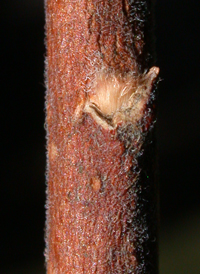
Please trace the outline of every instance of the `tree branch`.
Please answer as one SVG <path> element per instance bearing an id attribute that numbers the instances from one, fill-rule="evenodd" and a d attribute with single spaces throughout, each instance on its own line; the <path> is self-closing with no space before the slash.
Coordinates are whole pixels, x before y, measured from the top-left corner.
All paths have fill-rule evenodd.
<path id="1" fill-rule="evenodd" d="M 150 68 L 153 62 L 153 55 L 151 39 L 152 20 L 151 13 L 151 1 L 106 0 L 102 1 L 91 0 L 46 0 L 46 18 L 47 50 L 46 68 L 47 98 L 46 104 L 47 116 L 48 182 L 46 250 L 47 274 L 80 273 L 137 273 L 157 273 L 156 212 L 156 186 L 154 176 L 155 165 L 153 128 L 155 120 L 155 85 L 159 69 L 155 67 Z"/>

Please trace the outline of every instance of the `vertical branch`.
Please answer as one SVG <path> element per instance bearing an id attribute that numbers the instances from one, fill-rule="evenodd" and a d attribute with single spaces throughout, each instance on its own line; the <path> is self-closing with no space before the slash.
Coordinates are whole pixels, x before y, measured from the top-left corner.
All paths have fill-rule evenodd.
<path id="1" fill-rule="evenodd" d="M 137 273 L 157 273 L 156 212 L 156 187 L 154 177 L 155 166 L 153 128 L 155 120 L 155 85 L 159 69 L 155 67 L 150 68 L 153 62 L 153 56 L 151 42 L 151 1 L 111 0 L 99 1 L 95 0 L 46 0 L 46 14 L 47 54 L 46 65 L 47 99 L 46 103 L 47 117 L 48 179 L 46 251 L 47 274 L 80 273 Z"/>

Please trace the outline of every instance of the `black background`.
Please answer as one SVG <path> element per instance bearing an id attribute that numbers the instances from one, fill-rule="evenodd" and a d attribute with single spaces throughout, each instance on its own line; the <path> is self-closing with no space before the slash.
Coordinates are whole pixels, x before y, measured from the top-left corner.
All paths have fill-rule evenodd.
<path id="1" fill-rule="evenodd" d="M 2 153 L 1 162 L 1 216 L 0 273 L 21 274 L 26 273 L 45 274 L 43 253 L 44 249 L 45 197 L 45 142 L 44 119 L 44 97 L 45 93 L 44 80 L 44 58 L 45 54 L 44 39 L 44 12 L 42 0 L 6 0 L 1 5 L 1 24 L 0 35 L 1 72 L 0 76 L 1 94 L 1 149 Z M 160 68 L 162 81 L 159 87 L 158 140 L 159 155 L 160 207 L 161 214 L 160 227 L 160 274 L 174 273 L 179 274 L 187 273 L 194 274 L 200 273 L 200 197 L 199 192 L 200 148 L 199 144 L 200 136 L 199 124 L 200 112 L 200 83 L 199 70 L 200 56 L 199 51 L 200 47 L 199 28 L 200 5 L 198 0 L 170 0 L 166 1 L 161 0 L 156 3 L 156 37 L 157 59 L 156 63 Z"/>

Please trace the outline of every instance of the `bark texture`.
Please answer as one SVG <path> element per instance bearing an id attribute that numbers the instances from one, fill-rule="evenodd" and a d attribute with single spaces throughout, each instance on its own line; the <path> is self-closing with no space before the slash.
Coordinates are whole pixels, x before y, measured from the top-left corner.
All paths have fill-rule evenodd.
<path id="1" fill-rule="evenodd" d="M 153 61 L 151 28 L 152 30 L 151 1 L 123 0 L 46 0 L 46 37 L 47 48 L 46 69 L 47 73 L 46 80 L 47 90 L 46 109 L 48 164 L 47 177 L 48 181 L 47 196 L 46 249 L 47 274 L 71 274 L 96 273 L 100 274 L 135 273 L 157 273 L 156 206 L 156 187 L 154 173 L 155 169 L 153 127 L 155 119 L 155 86 L 159 68 L 151 68 Z"/>

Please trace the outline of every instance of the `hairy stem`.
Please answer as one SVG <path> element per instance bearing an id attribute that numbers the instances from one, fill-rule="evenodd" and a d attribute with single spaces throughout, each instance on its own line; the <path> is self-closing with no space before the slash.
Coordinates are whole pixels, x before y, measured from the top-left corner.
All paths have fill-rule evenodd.
<path id="1" fill-rule="evenodd" d="M 47 48 L 46 69 L 47 73 L 46 82 L 47 86 L 46 109 L 48 164 L 48 172 L 46 239 L 47 274 L 80 273 L 95 273 L 102 274 L 133 273 L 137 274 L 148 273 L 156 274 L 158 270 L 157 261 L 156 214 L 156 185 L 154 176 L 155 162 L 154 138 L 155 106 L 155 86 L 159 68 L 152 67 L 153 61 L 151 1 L 111 0 L 100 1 L 96 0 L 46 0 L 46 37 Z"/>

